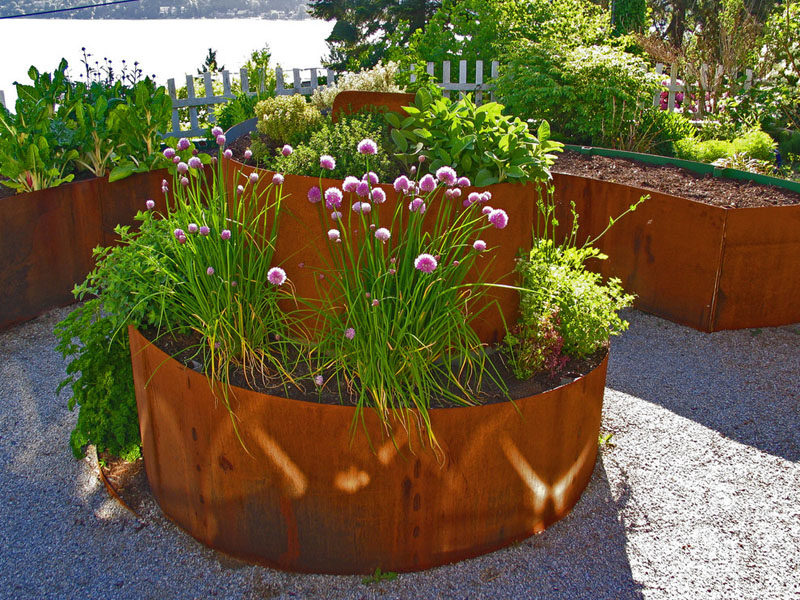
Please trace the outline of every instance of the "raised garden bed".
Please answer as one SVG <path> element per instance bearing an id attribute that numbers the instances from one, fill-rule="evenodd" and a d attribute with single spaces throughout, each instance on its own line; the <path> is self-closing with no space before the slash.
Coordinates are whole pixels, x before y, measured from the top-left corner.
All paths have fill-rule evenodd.
<path id="1" fill-rule="evenodd" d="M 133 224 L 136 212 L 143 209 L 146 198 L 153 199 L 163 208 L 164 197 L 160 190 L 166 170 L 134 175 L 111 184 L 105 179 L 93 178 L 39 191 L 0 197 L 0 221 L 5 226 L 0 240 L 0 254 L 3 264 L 0 274 L 0 329 L 32 318 L 52 308 L 73 302 L 72 287 L 82 281 L 93 266 L 92 249 L 98 245 L 111 245 L 115 239 L 114 229 L 117 224 Z"/>

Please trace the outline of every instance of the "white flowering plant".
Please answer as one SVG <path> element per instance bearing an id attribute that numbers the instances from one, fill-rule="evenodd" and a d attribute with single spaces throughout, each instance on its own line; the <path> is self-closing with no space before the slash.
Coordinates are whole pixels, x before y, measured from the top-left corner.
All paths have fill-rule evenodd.
<path id="1" fill-rule="evenodd" d="M 357 72 L 346 72 L 341 74 L 335 83 L 315 89 L 311 97 L 312 104 L 321 110 L 331 109 L 337 95 L 342 91 L 349 90 L 383 92 L 400 92 L 405 91 L 395 81 L 396 76 L 399 66 L 395 61 L 386 63 L 380 63 L 374 67 Z"/>
<path id="2" fill-rule="evenodd" d="M 488 228 L 505 228 L 510 218 L 504 210 L 490 208 L 491 192 L 462 192 L 471 182 L 446 166 L 421 177 L 398 176 L 390 187 L 381 185 L 369 166 L 379 148 L 372 139 L 364 139 L 356 148 L 364 160 L 365 175 L 346 177 L 341 186 L 323 188 L 322 181 L 308 191 L 308 201 L 317 205 L 327 250 L 319 288 L 320 303 L 313 304 L 314 318 L 322 317 L 324 334 L 315 344 L 312 354 L 316 361 L 315 384 L 345 389 L 355 400 L 359 413 L 365 406 L 374 408 L 385 425 L 396 419 L 407 428 L 415 423 L 435 442 L 429 419 L 430 402 L 437 399 L 456 406 L 476 404 L 483 379 L 490 377 L 501 390 L 506 390 L 472 325 L 493 303 L 486 297 L 491 250 L 481 236 Z M 335 169 L 335 158 L 326 154 L 319 159 L 322 173 Z"/>

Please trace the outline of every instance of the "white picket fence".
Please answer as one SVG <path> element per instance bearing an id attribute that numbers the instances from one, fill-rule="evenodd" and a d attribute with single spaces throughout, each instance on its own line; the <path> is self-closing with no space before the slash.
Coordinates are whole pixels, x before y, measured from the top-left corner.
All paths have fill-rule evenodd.
<path id="1" fill-rule="evenodd" d="M 677 64 L 671 63 L 669 70 L 669 79 L 666 85 L 666 89 L 668 93 L 666 110 L 671 112 L 675 110 L 678 103 L 676 100 L 676 93 L 686 94 L 686 88 L 684 84 L 679 82 Z M 713 76 L 713 80 L 708 79 L 712 68 L 708 65 L 704 63 L 701 67 L 700 78 L 700 86 L 705 90 L 709 90 L 709 85 L 715 82 L 721 82 L 724 73 L 722 65 L 718 65 Z M 749 68 L 745 70 L 746 77 L 744 85 L 744 89 L 749 89 L 753 83 L 753 70 Z M 657 63 L 655 69 L 657 75 L 665 74 L 665 65 L 662 63 Z M 659 106 L 661 102 L 661 90 L 654 95 L 653 106 Z M 682 108 L 687 107 L 688 101 L 684 95 L 684 100 L 681 104 Z M 696 98 L 698 106 L 706 100 L 703 98 Z"/>

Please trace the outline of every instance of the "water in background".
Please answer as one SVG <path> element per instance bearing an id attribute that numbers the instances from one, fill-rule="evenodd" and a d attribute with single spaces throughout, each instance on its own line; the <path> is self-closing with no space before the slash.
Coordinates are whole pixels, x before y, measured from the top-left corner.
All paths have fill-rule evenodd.
<path id="1" fill-rule="evenodd" d="M 108 20 L 8 19 L 0 21 L 0 91 L 4 91 L 6 105 L 12 109 L 16 98 L 13 82 L 30 83 L 27 72 L 31 64 L 41 71 L 54 71 L 62 56 L 69 61 L 71 78 L 77 80 L 83 69 L 81 47 L 86 47 L 96 61 L 106 57 L 113 60 L 116 68 L 120 68 L 122 58 L 131 63 L 138 60 L 145 75 L 155 74 L 157 82 L 165 85 L 168 78 L 176 78 L 177 87 L 185 85 L 185 74 L 195 74 L 202 64 L 210 47 L 217 51 L 217 64 L 237 73 L 252 51 L 268 43 L 272 52 L 272 65 L 280 64 L 284 69 L 319 67 L 321 57 L 328 52 L 324 39 L 330 34 L 333 24 L 315 19 L 301 20 L 220 19 Z"/>

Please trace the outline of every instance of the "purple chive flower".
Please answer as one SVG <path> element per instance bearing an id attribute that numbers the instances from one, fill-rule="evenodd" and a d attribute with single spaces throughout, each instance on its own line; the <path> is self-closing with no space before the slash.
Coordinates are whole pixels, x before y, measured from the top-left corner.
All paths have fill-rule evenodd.
<path id="1" fill-rule="evenodd" d="M 206 271 L 207 275 L 210 276 L 214 275 L 215 271 L 213 267 L 209 266 Z"/>
<path id="2" fill-rule="evenodd" d="M 316 386 L 320 387 L 324 384 L 324 379 L 322 375 L 318 375 L 314 377 L 314 382 Z"/>
<path id="3" fill-rule="evenodd" d="M 487 244 L 482 240 L 478 239 L 473 243 L 473 247 L 476 251 L 481 252 L 487 249 Z"/>
<path id="4" fill-rule="evenodd" d="M 210 233 L 210 229 L 208 226 L 204 225 L 199 227 L 199 234 L 202 236 L 208 236 Z"/>
<path id="5" fill-rule="evenodd" d="M 355 335 L 355 329 L 351 327 L 346 329 L 345 333 L 345 337 L 350 340 L 354 339 Z"/>
<path id="6" fill-rule="evenodd" d="M 193 223 L 189 223 L 187 227 L 187 229 L 189 233 L 194 234 L 198 232 L 199 228 L 197 224 Z"/>
<path id="7" fill-rule="evenodd" d="M 470 203 L 469 199 L 464 199 L 462 202 L 462 206 L 465 208 L 467 208 L 471 206 L 471 201 Z"/>
<path id="8" fill-rule="evenodd" d="M 416 166 L 412 165 L 410 168 L 410 174 L 412 175 L 416 174 L 417 168 Z"/>
<path id="9" fill-rule="evenodd" d="M 378 148 L 376 142 L 371 139 L 367 138 L 359 142 L 357 149 L 359 153 L 367 155 L 373 155 L 377 154 Z"/>
<path id="10" fill-rule="evenodd" d="M 196 156 L 192 156 L 188 161 L 188 167 L 195 169 L 200 169 L 203 167 L 201 159 Z M 180 170 L 180 165 L 178 166 L 179 170 Z"/>
<path id="11" fill-rule="evenodd" d="M 187 173 L 189 169 L 189 165 L 186 163 L 182 161 L 181 161 L 177 163 L 177 172 L 183 174 Z"/>
<path id="12" fill-rule="evenodd" d="M 415 198 L 409 203 L 408 207 L 411 212 L 420 212 L 421 215 L 426 211 L 426 206 L 422 198 Z"/>
<path id="13" fill-rule="evenodd" d="M 332 187 L 325 190 L 325 200 L 326 208 L 331 209 L 338 209 L 341 205 L 343 196 L 342 191 L 335 187 Z"/>
<path id="14" fill-rule="evenodd" d="M 187 239 L 186 235 L 182 235 L 178 237 L 177 240 L 179 243 L 180 244 L 185 244 L 187 240 Z"/>
<path id="15" fill-rule="evenodd" d="M 376 185 L 379 183 L 379 179 L 378 174 L 372 171 L 369 171 L 362 176 L 362 180 L 367 181 L 372 185 Z"/>
<path id="16" fill-rule="evenodd" d="M 189 148 L 191 144 L 187 138 L 180 138 L 177 144 L 177 149 L 180 151 L 185 150 Z"/>
<path id="17" fill-rule="evenodd" d="M 272 182 L 273 184 L 278 186 L 283 184 L 284 182 L 284 177 L 281 173 L 277 173 L 273 175 Z"/>
<path id="18" fill-rule="evenodd" d="M 155 204 L 154 200 L 150 199 L 147 199 L 145 205 L 147 209 L 148 210 L 152 210 L 155 208 Z"/>
<path id="19" fill-rule="evenodd" d="M 396 269 L 392 268 L 391 267 L 388 271 L 388 274 L 393 275 L 396 273 Z"/>
<path id="20" fill-rule="evenodd" d="M 168 147 L 164 149 L 163 154 L 164 157 L 171 160 L 175 155 L 175 151 L 172 147 Z"/>
<path id="21" fill-rule="evenodd" d="M 445 184 L 449 186 L 454 186 L 458 179 L 457 175 L 454 169 L 448 166 L 441 166 L 436 172 L 436 179 Z"/>
<path id="22" fill-rule="evenodd" d="M 182 186 L 187 187 L 189 184 L 189 179 L 185 176 L 181 178 L 180 182 Z"/>
<path id="23" fill-rule="evenodd" d="M 422 163 L 426 160 L 426 156 L 424 155 L 420 155 L 418 158 L 418 162 L 421 163 Z"/>
<path id="24" fill-rule="evenodd" d="M 415 268 L 425 273 L 431 273 L 437 268 L 438 264 L 436 258 L 430 254 L 426 253 L 422 253 L 415 259 L 414 264 Z"/>
<path id="25" fill-rule="evenodd" d="M 349 175 L 344 180 L 342 185 L 342 189 L 346 192 L 350 193 L 355 192 L 360 182 L 355 176 Z"/>
<path id="26" fill-rule="evenodd" d="M 178 239 L 182 236 L 185 236 L 185 234 L 183 230 L 179 228 L 176 228 L 173 233 L 175 238 Z"/>
<path id="27" fill-rule="evenodd" d="M 285 157 L 287 157 L 293 153 L 293 147 L 287 144 L 283 146 L 281 150 L 281 154 Z"/>
<path id="28" fill-rule="evenodd" d="M 253 171 L 255 172 L 250 173 L 249 177 L 248 178 L 250 183 L 254 184 L 259 180 L 259 176 L 257 172 Z"/>
<path id="29" fill-rule="evenodd" d="M 356 188 L 356 192 L 358 196 L 365 197 L 369 195 L 370 191 L 370 187 L 367 181 L 362 180 L 358 184 Z"/>
<path id="30" fill-rule="evenodd" d="M 386 200 L 386 195 L 382 188 L 376 188 L 372 190 L 371 197 L 374 202 L 378 204 L 383 204 Z"/>
<path id="31" fill-rule="evenodd" d="M 238 185 L 236 189 L 237 189 L 237 193 L 242 194 L 243 194 L 244 190 L 244 186 L 242 185 Z"/>
<path id="32" fill-rule="evenodd" d="M 478 203 L 481 202 L 481 195 L 477 192 L 472 192 L 468 195 L 467 200 L 468 200 L 470 204 Z"/>
<path id="33" fill-rule="evenodd" d="M 436 186 L 435 178 L 430 174 L 425 174 L 422 178 L 419 183 L 420 189 L 424 192 L 430 192 L 434 190 Z"/>
<path id="34" fill-rule="evenodd" d="M 492 199 L 492 193 L 488 191 L 484 191 L 481 195 L 481 201 L 483 202 L 487 202 Z"/>
<path id="35" fill-rule="evenodd" d="M 481 211 L 483 215 L 489 215 L 494 209 L 490 206 L 486 205 L 488 206 L 484 206 Z"/>
<path id="36" fill-rule="evenodd" d="M 217 137 L 221 135 L 223 135 L 224 132 L 222 128 L 218 126 L 216 126 L 211 129 L 211 135 L 216 138 Z"/>
<path id="37" fill-rule="evenodd" d="M 232 288 L 233 287 L 237 287 L 238 283 L 236 282 L 238 281 L 232 280 L 230 284 Z"/>
<path id="38" fill-rule="evenodd" d="M 355 212 L 360 212 L 364 214 L 369 214 L 371 211 L 371 204 L 367 202 L 361 202 L 359 203 L 354 203 L 354 205 L 353 210 L 357 210 L 355 208 L 355 204 L 360 204 L 360 209 Z"/>
<path id="39" fill-rule="evenodd" d="M 375 238 L 385 243 L 387 241 L 390 239 L 391 235 L 390 231 L 386 228 L 381 227 L 374 232 Z"/>
<path id="40" fill-rule="evenodd" d="M 331 220 L 337 221 L 341 219 L 342 217 L 342 213 L 338 211 L 331 211 L 330 216 Z"/>
<path id="41" fill-rule="evenodd" d="M 454 260 L 452 264 L 452 265 L 456 267 L 459 266 L 460 262 L 458 260 Z"/>
<path id="42" fill-rule="evenodd" d="M 372 307 L 374 307 L 378 306 L 379 302 L 378 299 L 373 299 L 371 303 Z"/>
<path id="43" fill-rule="evenodd" d="M 358 201 L 357 201 L 353 203 L 351 207 L 352 211 L 353 211 L 357 213 L 361 213 L 362 211 L 362 202 Z"/>
<path id="44" fill-rule="evenodd" d="M 411 181 L 404 175 L 400 175 L 394 182 L 393 186 L 396 192 L 400 193 L 401 192 L 407 192 L 411 185 Z"/>
<path id="45" fill-rule="evenodd" d="M 490 223 L 499 229 L 505 228 L 508 223 L 508 218 L 507 214 L 504 210 L 500 209 L 495 209 L 488 215 L 488 219 Z"/>
<path id="46" fill-rule="evenodd" d="M 335 169 L 336 163 L 335 159 L 329 155 L 321 155 L 319 163 L 321 168 L 328 170 L 332 170 Z"/>
<path id="47" fill-rule="evenodd" d="M 457 188 L 454 188 L 448 191 L 452 192 L 451 193 L 451 197 L 456 198 L 461 197 L 462 193 L 461 189 Z"/>
<path id="48" fill-rule="evenodd" d="M 216 136 L 216 143 L 220 146 L 224 146 L 226 142 L 226 139 L 224 135 L 221 134 Z"/>
<path id="49" fill-rule="evenodd" d="M 327 233 L 329 240 L 334 241 L 336 241 L 340 239 L 340 231 L 337 229 L 329 229 Z"/>
<path id="50" fill-rule="evenodd" d="M 244 152 L 244 159 L 246 160 L 248 160 L 253 157 L 252 156 L 253 154 L 249 147 Z"/>
<path id="51" fill-rule="evenodd" d="M 191 151 L 191 152 L 193 156 L 197 156 L 199 153 L 198 149 L 197 148 L 193 148 Z"/>
<path id="52" fill-rule="evenodd" d="M 223 229 L 220 235 L 221 239 L 226 240 L 230 239 L 231 238 L 231 234 L 230 230 L 226 229 Z"/>
<path id="53" fill-rule="evenodd" d="M 172 160 L 174 162 L 172 163 L 178 165 L 181 161 L 181 157 L 177 155 L 175 155 Z"/>
<path id="54" fill-rule="evenodd" d="M 470 179 L 464 176 L 458 178 L 457 183 L 458 186 L 463 187 L 468 187 L 472 184 L 471 183 Z"/>
<path id="55" fill-rule="evenodd" d="M 314 186 L 309 189 L 307 196 L 310 203 L 316 203 L 320 201 L 322 197 L 321 189 L 317 186 Z"/>
<path id="56" fill-rule="evenodd" d="M 229 159 L 232 158 L 233 155 L 233 151 L 230 149 L 226 149 L 223 153 L 223 155 L 224 157 Z"/>
<path id="57" fill-rule="evenodd" d="M 279 267 L 272 267 L 268 272 L 267 277 L 268 281 L 275 286 L 279 286 L 283 284 L 287 279 L 285 271 Z"/>

